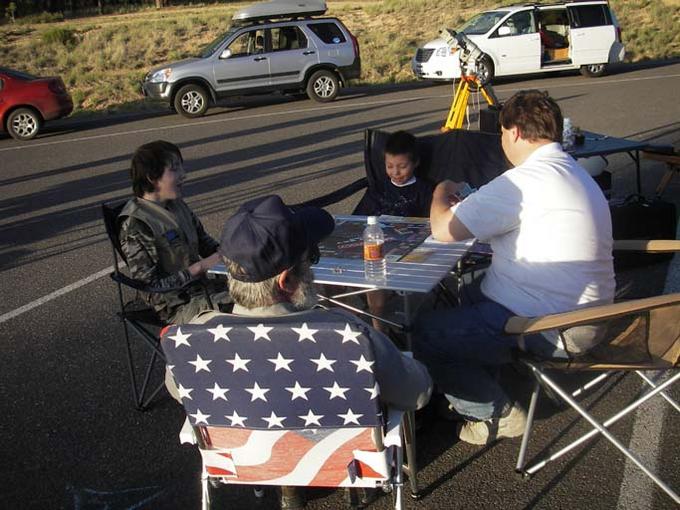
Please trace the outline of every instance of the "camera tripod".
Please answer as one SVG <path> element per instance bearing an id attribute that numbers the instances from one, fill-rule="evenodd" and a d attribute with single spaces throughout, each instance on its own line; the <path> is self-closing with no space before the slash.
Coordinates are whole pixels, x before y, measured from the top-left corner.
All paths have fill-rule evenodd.
<path id="1" fill-rule="evenodd" d="M 462 129 L 464 118 L 470 95 L 472 86 L 476 86 L 486 101 L 490 106 L 498 105 L 499 102 L 490 84 L 483 84 L 475 74 L 470 75 L 462 74 L 461 79 L 456 89 L 450 109 L 445 123 L 440 130 L 444 133 L 454 129 Z"/>

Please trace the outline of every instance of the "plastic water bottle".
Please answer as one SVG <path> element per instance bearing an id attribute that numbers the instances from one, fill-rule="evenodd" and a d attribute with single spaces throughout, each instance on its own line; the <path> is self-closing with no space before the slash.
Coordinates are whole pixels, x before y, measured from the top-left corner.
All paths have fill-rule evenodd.
<path id="1" fill-rule="evenodd" d="M 573 147 L 575 140 L 575 133 L 572 127 L 570 118 L 563 118 L 563 138 L 562 145 L 565 150 Z"/>
<path id="2" fill-rule="evenodd" d="M 367 280 L 378 281 L 386 279 L 386 262 L 384 256 L 384 234 L 375 216 L 369 216 L 367 220 L 367 226 L 364 231 L 363 237 L 364 245 L 364 253 L 365 275 Z"/>

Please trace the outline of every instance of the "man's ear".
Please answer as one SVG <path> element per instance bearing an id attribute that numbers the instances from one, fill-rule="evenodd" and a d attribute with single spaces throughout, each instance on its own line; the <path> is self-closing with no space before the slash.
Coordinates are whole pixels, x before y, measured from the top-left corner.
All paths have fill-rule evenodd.
<path id="1" fill-rule="evenodd" d="M 291 273 L 290 270 L 286 269 L 279 274 L 277 279 L 277 283 L 280 291 L 284 294 L 289 295 L 294 293 L 297 287 L 297 282 L 295 278 Z"/>

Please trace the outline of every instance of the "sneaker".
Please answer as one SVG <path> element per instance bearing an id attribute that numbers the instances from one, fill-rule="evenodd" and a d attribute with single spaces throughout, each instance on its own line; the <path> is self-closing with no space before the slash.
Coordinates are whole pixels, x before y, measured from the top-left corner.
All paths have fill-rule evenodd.
<path id="1" fill-rule="evenodd" d="M 487 445 L 492 443 L 501 438 L 509 438 L 521 436 L 524 432 L 526 423 L 526 413 L 518 406 L 514 404 L 507 416 L 484 421 L 468 421 L 458 426 L 458 435 L 461 440 L 467 443 L 477 445 Z"/>

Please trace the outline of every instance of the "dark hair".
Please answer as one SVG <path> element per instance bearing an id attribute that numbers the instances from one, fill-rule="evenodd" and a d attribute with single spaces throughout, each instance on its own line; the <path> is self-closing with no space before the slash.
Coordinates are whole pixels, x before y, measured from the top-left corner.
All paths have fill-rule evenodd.
<path id="1" fill-rule="evenodd" d="M 404 154 L 408 155 L 411 162 L 416 163 L 418 160 L 416 142 L 416 138 L 411 134 L 405 131 L 398 131 L 393 133 L 387 138 L 384 151 L 386 154 L 397 155 Z"/>
<path id="2" fill-rule="evenodd" d="M 132 158 L 130 171 L 130 175 L 134 194 L 139 197 L 143 196 L 147 192 L 153 192 L 155 188 L 153 182 L 159 179 L 163 174 L 165 168 L 172 165 L 174 158 L 179 158 L 180 162 L 184 162 L 179 148 L 175 145 L 169 142 L 161 140 L 157 140 L 143 145 L 137 148 Z"/>
<path id="3" fill-rule="evenodd" d="M 500 123 L 506 130 L 517 126 L 523 139 L 533 142 L 540 139 L 545 139 L 560 143 L 562 142 L 563 120 L 561 111 L 557 103 L 547 93 L 536 90 L 528 90 L 516 93 L 503 105 L 500 115 Z"/>

